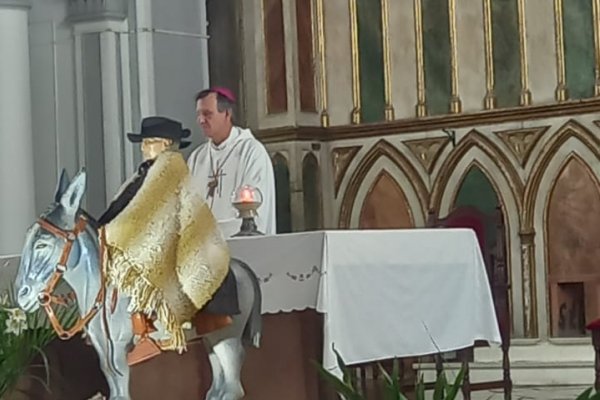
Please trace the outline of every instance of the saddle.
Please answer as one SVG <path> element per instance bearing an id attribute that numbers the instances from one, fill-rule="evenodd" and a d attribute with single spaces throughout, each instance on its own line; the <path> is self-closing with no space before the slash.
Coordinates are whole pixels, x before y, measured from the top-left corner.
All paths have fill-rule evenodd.
<path id="1" fill-rule="evenodd" d="M 191 323 L 198 336 L 202 336 L 223 328 L 231 324 L 233 320 L 231 316 L 240 314 L 238 298 L 237 285 L 233 272 L 229 269 L 224 281 L 215 293 L 213 297 L 194 317 Z M 160 346 L 149 335 L 157 330 L 154 324 L 154 318 L 146 316 L 140 313 L 135 313 L 131 315 L 132 321 L 133 331 L 140 339 L 133 349 L 128 354 L 128 363 L 130 366 L 144 362 L 161 354 Z"/>

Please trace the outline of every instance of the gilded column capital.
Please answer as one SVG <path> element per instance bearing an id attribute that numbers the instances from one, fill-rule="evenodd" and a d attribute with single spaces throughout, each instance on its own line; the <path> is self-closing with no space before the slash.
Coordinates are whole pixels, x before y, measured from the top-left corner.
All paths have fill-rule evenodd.
<path id="1" fill-rule="evenodd" d="M 124 0 L 69 0 L 68 5 L 68 20 L 73 23 L 80 22 L 88 22 L 102 20 L 123 20 L 127 17 L 128 7 L 128 2 Z"/>
<path id="2" fill-rule="evenodd" d="M 0 0 L 0 8 L 31 8 L 32 4 L 32 0 Z"/>

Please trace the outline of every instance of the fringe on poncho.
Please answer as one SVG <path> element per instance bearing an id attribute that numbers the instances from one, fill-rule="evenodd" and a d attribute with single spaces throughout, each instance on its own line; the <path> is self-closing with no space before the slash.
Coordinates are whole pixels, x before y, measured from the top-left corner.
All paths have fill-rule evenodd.
<path id="1" fill-rule="evenodd" d="M 229 267 L 229 250 L 210 209 L 199 192 L 191 184 L 189 170 L 180 153 L 168 151 L 159 155 L 150 169 L 139 191 L 118 216 L 105 226 L 106 234 L 106 259 L 107 283 L 115 285 L 120 291 L 131 298 L 129 312 L 155 313 L 159 322 L 170 336 L 168 341 L 161 344 L 162 350 L 176 350 L 181 353 L 186 349 L 182 324 L 188 321 L 210 300 L 225 278 Z"/>

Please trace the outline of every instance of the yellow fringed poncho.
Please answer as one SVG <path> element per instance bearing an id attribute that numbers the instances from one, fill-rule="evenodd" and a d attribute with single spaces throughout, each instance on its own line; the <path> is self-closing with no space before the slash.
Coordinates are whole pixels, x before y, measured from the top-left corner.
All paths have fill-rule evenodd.
<path id="1" fill-rule="evenodd" d="M 163 350 L 185 351 L 185 338 L 181 325 L 188 320 L 210 300 L 225 278 L 229 267 L 229 250 L 212 213 L 200 194 L 192 187 L 188 168 L 180 153 L 167 151 L 160 154 L 148 171 L 142 186 L 131 201 L 116 218 L 106 225 L 107 276 L 108 284 L 114 284 L 122 292 L 131 297 L 130 312 L 156 313 L 159 322 L 165 328 L 171 339 Z"/>

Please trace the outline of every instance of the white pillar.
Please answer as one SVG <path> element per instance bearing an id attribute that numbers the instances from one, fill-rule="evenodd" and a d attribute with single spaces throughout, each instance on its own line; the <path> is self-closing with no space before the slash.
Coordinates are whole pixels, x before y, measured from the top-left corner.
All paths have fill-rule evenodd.
<path id="1" fill-rule="evenodd" d="M 28 28 L 28 12 L 31 4 L 29 0 L 0 0 L 0 256 L 21 254 L 26 228 L 34 222 L 35 211 L 34 190 L 34 176 L 31 101 L 30 66 Z"/>
<path id="2" fill-rule="evenodd" d="M 133 171 L 133 155 L 129 148 L 124 148 L 124 141 L 125 133 L 131 130 L 130 98 L 129 93 L 129 65 L 122 62 L 129 62 L 129 51 L 127 38 L 128 24 L 124 19 L 124 15 L 114 18 L 97 19 L 92 12 L 100 12 L 92 7 L 88 16 L 84 14 L 78 16 L 73 22 L 73 28 L 75 39 L 77 87 L 81 131 L 84 142 L 90 133 L 86 132 L 84 121 L 87 113 L 99 112 L 100 110 L 84 110 L 85 104 L 84 98 L 89 80 L 97 80 L 101 82 L 101 111 L 102 119 L 100 129 L 103 135 L 103 143 L 104 157 L 103 164 L 105 180 L 104 185 L 106 197 L 105 204 L 109 204 L 126 178 L 126 166 L 128 175 Z M 100 71 L 98 76 L 83 76 L 84 66 L 90 62 L 83 58 L 85 53 L 83 35 L 98 35 L 100 48 Z M 84 159 L 81 164 L 86 164 L 90 160 Z M 101 182 L 94 182 L 95 185 L 101 185 Z"/>

